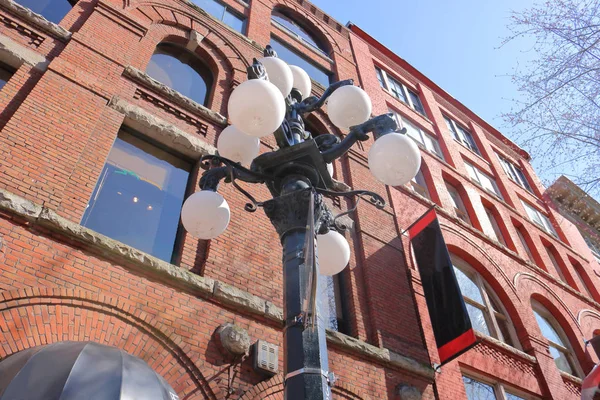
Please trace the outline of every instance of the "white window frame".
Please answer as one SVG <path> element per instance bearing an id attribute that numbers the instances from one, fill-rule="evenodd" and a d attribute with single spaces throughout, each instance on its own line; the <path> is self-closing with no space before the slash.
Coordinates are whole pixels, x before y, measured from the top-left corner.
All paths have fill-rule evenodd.
<path id="1" fill-rule="evenodd" d="M 458 189 L 449 183 L 445 182 L 447 190 L 454 204 L 454 212 L 456 217 L 462 220 L 467 224 L 472 225 L 470 218 Z"/>
<path id="2" fill-rule="evenodd" d="M 521 199 L 521 202 L 523 206 L 530 221 L 545 231 L 556 238 L 558 238 L 558 235 L 552 224 L 547 216 L 525 201 Z"/>
<path id="3" fill-rule="evenodd" d="M 451 118 L 445 115 L 444 116 L 445 120 L 448 128 L 452 134 L 454 139 L 460 143 L 474 153 L 481 157 L 481 153 L 475 140 L 473 133 L 459 124 Z M 472 140 L 472 142 L 467 138 L 466 133 Z"/>
<path id="4" fill-rule="evenodd" d="M 490 381 L 489 378 L 480 376 L 476 373 L 472 373 L 471 371 L 461 371 L 461 377 L 465 377 L 486 385 L 491 386 L 493 389 L 496 400 L 508 400 L 506 394 L 508 393 L 514 396 L 517 396 L 525 400 L 538 400 L 538 398 L 524 393 L 520 390 L 516 388 L 507 386 L 497 381 Z M 463 383 L 464 386 L 464 380 Z"/>
<path id="5" fill-rule="evenodd" d="M 413 191 L 421 196 L 425 198 L 430 199 L 429 193 L 425 179 L 421 169 L 420 169 L 415 177 L 414 176 L 408 184 L 407 184 L 411 189 Z"/>
<path id="6" fill-rule="evenodd" d="M 547 341 L 551 347 L 553 347 L 566 355 L 568 362 L 576 377 L 582 378 L 584 375 L 574 350 L 573 349 L 567 336 L 562 328 L 551 313 L 542 305 L 533 299 L 531 303 L 533 312 L 538 314 L 547 321 L 557 334 L 564 344 L 555 343 L 555 342 L 543 336 Z M 558 370 L 564 373 L 569 374 L 567 371 Z"/>
<path id="7" fill-rule="evenodd" d="M 463 272 L 478 288 L 484 304 L 482 304 L 475 300 L 463 294 L 464 302 L 482 311 L 491 337 L 519 350 L 522 350 L 513 324 L 506 311 L 502 303 L 494 292 L 490 289 L 488 284 L 483 279 L 466 261 L 454 255 L 451 255 L 453 266 Z M 498 319 L 506 323 L 509 333 L 510 338 L 505 338 L 498 322 Z M 491 297 L 500 310 L 496 310 L 493 308 Z M 507 343 L 508 339 L 512 344 Z M 486 333 L 480 332 L 484 335 Z"/>
<path id="8" fill-rule="evenodd" d="M 498 198 L 503 200 L 502 196 L 495 180 L 495 179 L 485 173 L 478 168 L 471 164 L 465 161 L 465 165 L 472 182 L 476 183 L 486 191 L 491 194 Z M 491 188 L 486 186 L 486 182 L 488 182 Z"/>
<path id="9" fill-rule="evenodd" d="M 492 227 L 494 235 L 493 239 L 505 246 L 506 246 L 506 241 L 498 223 L 496 216 L 492 210 L 493 209 L 491 209 L 484 205 L 484 209 L 487 217 L 490 222 L 490 224 Z"/>
<path id="10" fill-rule="evenodd" d="M 393 114 L 399 127 L 401 128 L 406 127 L 408 131 L 411 128 L 418 133 L 419 137 L 417 138 L 407 133 L 407 136 L 414 140 L 421 147 L 434 155 L 444 161 L 444 157 L 441 148 L 437 139 L 397 112 L 393 109 L 389 109 L 389 112 Z"/>
<path id="11" fill-rule="evenodd" d="M 533 193 L 532 188 L 528 181 L 526 176 L 522 169 L 504 157 L 497 153 L 496 154 L 504 170 L 507 175 L 511 180 L 531 193 Z"/>
<path id="12" fill-rule="evenodd" d="M 419 92 L 408 87 L 400 80 L 394 77 L 389 75 L 384 69 L 376 65 L 376 74 L 378 70 L 379 71 L 383 79 L 384 84 L 383 88 L 395 98 L 402 102 L 406 104 L 418 114 L 424 117 L 428 117 L 427 116 L 423 102 L 420 97 L 420 93 Z M 404 99 L 394 95 L 391 89 L 390 80 L 392 80 L 401 88 Z M 416 95 L 420 102 L 422 107 L 423 113 L 420 112 L 414 104 L 409 93 L 409 91 Z"/>

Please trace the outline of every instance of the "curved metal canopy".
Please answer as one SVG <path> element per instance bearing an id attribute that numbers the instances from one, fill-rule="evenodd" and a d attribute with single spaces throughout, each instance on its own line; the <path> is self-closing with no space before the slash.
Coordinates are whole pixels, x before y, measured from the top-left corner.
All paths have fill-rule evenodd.
<path id="1" fill-rule="evenodd" d="M 14 354 L 0 362 L 0 400 L 26 399 L 31 400 L 144 400 L 150 399 L 165 400 L 178 400 L 179 398 L 169 384 L 144 361 L 120 349 L 92 342 L 77 342 L 67 341 L 27 349 Z"/>

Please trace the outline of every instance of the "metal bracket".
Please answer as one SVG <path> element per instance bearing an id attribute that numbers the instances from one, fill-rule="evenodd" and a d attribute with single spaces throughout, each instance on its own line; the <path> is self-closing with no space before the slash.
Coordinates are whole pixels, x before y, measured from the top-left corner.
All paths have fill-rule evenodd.
<path id="1" fill-rule="evenodd" d="M 330 382 L 330 377 L 328 372 L 318 368 L 302 368 L 300 369 L 289 373 L 285 376 L 284 381 L 286 381 L 291 378 L 302 374 L 312 374 L 321 375 L 326 378 L 327 381 Z"/>

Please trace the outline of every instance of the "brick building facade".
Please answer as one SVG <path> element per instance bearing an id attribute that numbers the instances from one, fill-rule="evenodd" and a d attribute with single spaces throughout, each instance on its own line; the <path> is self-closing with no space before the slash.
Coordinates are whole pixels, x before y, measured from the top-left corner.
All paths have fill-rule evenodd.
<path id="1" fill-rule="evenodd" d="M 200 156 L 214 152 L 219 133 L 226 125 L 226 103 L 233 88 L 246 79 L 246 67 L 271 43 L 285 61 L 303 66 L 313 78 L 313 94 L 322 93 L 327 82 L 352 78 L 372 96 L 374 114 L 392 112 L 424 150 L 421 173 L 409 187 L 390 188 L 375 182 L 367 168 L 368 141 L 334 164 L 334 177 L 352 187 L 377 191 L 389 204 L 382 212 L 367 204 L 358 208 L 347 236 L 353 253 L 348 268 L 330 282 L 332 322 L 328 337 L 331 370 L 338 376 L 333 396 L 345 399 L 395 399 L 532 398 L 577 399 L 582 378 L 598 360 L 582 343 L 600 328 L 600 297 L 596 273 L 600 266 L 591 256 L 576 228 L 543 201 L 543 189 L 524 151 L 358 27 L 342 25 L 306 1 L 196 0 L 197 7 L 186 0 L 0 0 L 0 77 L 4 83 L 0 93 L 0 354 L 3 358 L 27 348 L 67 340 L 87 340 L 118 347 L 147 361 L 184 399 L 282 399 L 282 374 L 270 378 L 253 370 L 251 357 L 234 361 L 221 352 L 214 333 L 220 325 L 232 322 L 248 331 L 251 338 L 282 346 L 282 287 L 280 244 L 266 216 L 244 212 L 245 198 L 225 184 L 220 190 L 231 206 L 231 223 L 225 234 L 209 242 L 199 241 L 182 231 L 172 210 L 197 189 Z M 473 320 L 482 340 L 475 348 L 434 372 L 437 354 L 421 286 L 404 229 L 434 204 L 438 204 L 442 227 Z M 320 111 L 306 122 L 312 133 L 339 132 Z M 117 191 L 119 179 L 132 179 L 149 198 Z M 192 82 L 167 73 L 175 64 L 184 73 L 195 72 Z M 254 186 L 248 189 L 260 200 L 269 198 L 267 189 Z M 274 139 L 261 141 L 262 152 L 275 148 Z M 351 204 L 332 204 L 335 213 L 346 210 Z"/>

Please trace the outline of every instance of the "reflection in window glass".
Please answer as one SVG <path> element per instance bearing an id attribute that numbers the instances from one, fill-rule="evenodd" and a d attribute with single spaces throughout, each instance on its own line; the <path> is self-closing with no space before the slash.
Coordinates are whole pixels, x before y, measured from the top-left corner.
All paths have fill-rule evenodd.
<path id="1" fill-rule="evenodd" d="M 128 133 L 122 131 L 114 143 L 83 217 L 81 224 L 102 234 L 148 253 L 168 262 L 171 261 L 174 245 L 179 224 L 179 219 L 188 180 L 190 165 L 170 154 Z"/>
<path id="2" fill-rule="evenodd" d="M 466 307 L 473 329 L 479 332 L 483 333 L 488 336 L 491 336 L 487 323 L 485 319 L 485 316 L 482 310 L 472 305 L 467 303 Z"/>
<path id="3" fill-rule="evenodd" d="M 163 43 L 158 45 L 156 50 L 149 63 L 146 71 L 148 75 L 185 96 L 202 105 L 206 105 L 208 94 L 213 82 L 212 75 L 206 66 L 195 55 L 180 47 L 172 44 Z"/>
<path id="4" fill-rule="evenodd" d="M 217 19 L 224 22 L 224 23 L 240 33 L 244 34 L 245 28 L 245 18 L 239 16 L 235 13 L 230 10 L 227 6 L 217 1 L 213 0 L 192 0 L 192 2 Z"/>
<path id="5" fill-rule="evenodd" d="M 41 15 L 48 20 L 56 24 L 60 23 L 61 21 L 72 8 L 77 1 L 78 0 L 16 0 L 17 3 L 32 10 L 34 12 Z"/>
<path id="6" fill-rule="evenodd" d="M 493 386 L 473 379 L 465 376 L 463 376 L 463 381 L 465 388 L 468 400 L 496 400 L 495 392 Z"/>
<path id="7" fill-rule="evenodd" d="M 481 294 L 480 290 L 473 280 L 466 275 L 463 271 L 455 267 L 454 268 L 455 273 L 462 295 L 470 298 L 475 301 L 483 304 L 483 298 Z"/>
<path id="8" fill-rule="evenodd" d="M 539 327 L 543 335 L 549 341 L 549 349 L 552 356 L 553 357 L 558 368 L 563 371 L 572 375 L 576 375 L 572 363 L 573 361 L 571 351 L 567 346 L 566 342 L 561 337 L 550 321 L 544 316 L 534 310 L 534 314 Z"/>
<path id="9" fill-rule="evenodd" d="M 301 56 L 297 54 L 281 42 L 273 38 L 272 37 L 270 44 L 277 53 L 277 56 L 289 64 L 298 66 L 306 71 L 311 78 L 326 88 L 330 85 L 330 74 L 319 67 L 316 66 Z"/>
<path id="10" fill-rule="evenodd" d="M 505 393 L 506 400 L 525 400 L 525 399 L 519 396 L 506 392 Z"/>
<path id="11" fill-rule="evenodd" d="M 273 11 L 272 16 L 272 20 L 278 25 L 294 35 L 300 40 L 306 43 L 315 48 L 326 55 L 327 53 L 323 46 L 318 43 L 307 30 L 302 27 L 295 21 L 291 18 L 277 11 Z"/>

